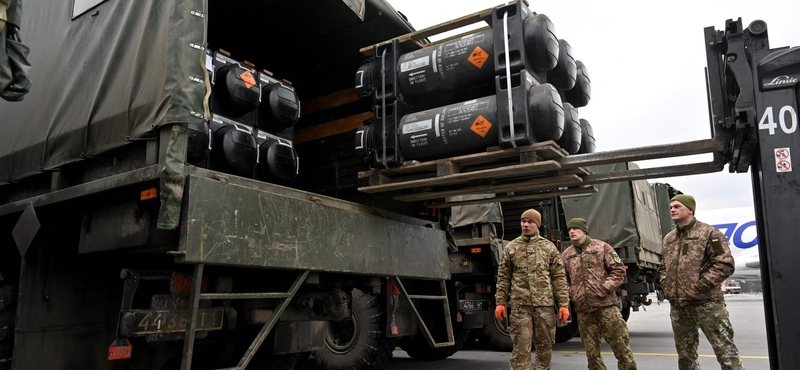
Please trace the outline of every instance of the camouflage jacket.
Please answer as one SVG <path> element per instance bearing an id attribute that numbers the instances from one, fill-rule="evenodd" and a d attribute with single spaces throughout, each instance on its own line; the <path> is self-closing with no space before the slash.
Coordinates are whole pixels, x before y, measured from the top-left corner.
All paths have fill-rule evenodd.
<path id="1" fill-rule="evenodd" d="M 723 301 L 724 297 L 721 288 L 721 283 L 733 273 L 735 264 L 726 239 L 722 233 L 712 226 L 694 219 L 691 223 L 683 227 L 678 227 L 663 238 L 663 260 L 659 268 L 661 285 L 665 296 L 671 303 L 679 306 L 704 303 L 711 301 Z"/>
<path id="2" fill-rule="evenodd" d="M 537 235 L 532 237 L 521 236 L 515 239 L 504 248 L 498 269 L 496 299 L 496 305 L 506 305 L 508 296 L 510 293 L 510 303 L 534 306 L 554 306 L 554 291 L 560 307 L 569 307 L 569 295 L 564 267 L 558 251 L 552 243 L 543 237 Z"/>
<path id="3" fill-rule="evenodd" d="M 587 236 L 586 240 L 581 248 L 574 245 L 566 249 L 562 255 L 567 274 L 571 282 L 569 289 L 570 296 L 577 312 L 593 312 L 601 308 L 618 305 L 618 301 L 615 291 L 623 283 L 626 274 L 624 266 L 614 249 L 608 244 L 602 241 L 592 239 Z"/>

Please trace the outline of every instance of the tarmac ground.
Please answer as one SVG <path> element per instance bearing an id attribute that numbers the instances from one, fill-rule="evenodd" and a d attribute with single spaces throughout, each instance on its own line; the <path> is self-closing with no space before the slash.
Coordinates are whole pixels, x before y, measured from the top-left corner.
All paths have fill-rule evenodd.
<path id="1" fill-rule="evenodd" d="M 669 303 L 665 302 L 660 305 L 653 303 L 646 311 L 632 312 L 628 324 L 630 332 L 630 343 L 640 370 L 678 369 L 677 359 L 669 315 Z M 769 364 L 762 296 L 730 296 L 726 301 L 735 333 L 734 338 L 746 369 L 754 370 L 769 369 Z M 477 345 L 471 345 L 446 360 L 432 362 L 412 360 L 404 351 L 398 349 L 394 353 L 394 357 L 384 370 L 481 370 L 508 369 L 509 353 L 486 350 Z M 587 362 L 580 338 L 574 338 L 570 341 L 555 345 L 551 369 L 587 369 Z M 698 352 L 700 356 L 699 360 L 703 369 L 720 369 L 710 345 L 701 332 Z M 605 364 L 609 370 L 617 369 L 616 361 L 609 346 L 604 342 L 602 347 Z"/>

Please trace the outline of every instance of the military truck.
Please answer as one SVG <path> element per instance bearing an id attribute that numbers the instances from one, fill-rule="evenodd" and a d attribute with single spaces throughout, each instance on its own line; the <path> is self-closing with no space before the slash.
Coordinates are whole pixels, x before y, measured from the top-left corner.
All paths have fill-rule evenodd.
<path id="1" fill-rule="evenodd" d="M 415 30 L 384 0 L 328 2 L 274 1 L 265 3 L 218 1 L 80 1 L 56 4 L 26 3 L 20 33 L 31 52 L 33 88 L 21 103 L 0 102 L 0 294 L 0 369 L 292 368 L 300 354 L 313 352 L 323 368 L 377 369 L 387 362 L 398 339 L 422 331 L 426 345 L 438 348 L 454 345 L 449 318 L 455 292 L 444 290 L 449 273 L 445 232 L 421 203 L 402 204 L 385 197 L 326 196 L 315 176 L 325 173 L 315 162 L 315 148 L 348 128 L 364 112 L 352 86 L 352 76 L 364 59 L 358 49 Z"/>
<path id="2" fill-rule="evenodd" d="M 20 103 L 0 102 L 3 134 L 0 138 L 0 329 L 0 362 L 4 368 L 101 369 L 292 368 L 301 354 L 311 353 L 323 368 L 377 369 L 384 365 L 398 342 L 412 357 L 436 359 L 452 355 L 473 328 L 482 328 L 488 286 L 469 279 L 450 279 L 457 253 L 448 247 L 445 218 L 423 202 L 400 202 L 389 196 L 358 191 L 368 181 L 358 174 L 371 168 L 353 144 L 359 126 L 379 112 L 365 106 L 352 80 L 365 58 L 360 48 L 415 31 L 404 17 L 383 0 L 303 1 L 197 1 L 135 2 L 84 0 L 52 6 L 33 2 L 24 8 L 20 33 L 31 53 L 33 89 Z M 524 20 L 536 17 L 538 28 L 552 26 L 515 1 L 481 13 L 482 20 L 509 21 L 521 32 Z M 488 72 L 481 92 L 494 83 L 492 65 L 482 53 L 471 64 Z M 422 32 L 394 51 L 404 52 L 428 43 Z M 479 133 L 486 139 L 489 127 L 484 123 Z M 571 133 L 581 127 L 575 114 Z"/>

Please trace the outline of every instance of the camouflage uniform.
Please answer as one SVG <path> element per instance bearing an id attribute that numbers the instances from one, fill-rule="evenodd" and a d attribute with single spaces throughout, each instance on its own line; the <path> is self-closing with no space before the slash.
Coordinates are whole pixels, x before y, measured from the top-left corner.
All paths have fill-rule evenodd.
<path id="1" fill-rule="evenodd" d="M 628 328 L 617 306 L 612 306 L 599 309 L 593 312 L 578 312 L 578 321 L 581 340 L 586 350 L 589 370 L 606 369 L 601 353 L 601 339 L 605 338 L 606 342 L 610 345 L 618 363 L 618 370 L 634 370 L 638 368 L 629 344 L 629 333 Z"/>
<path id="2" fill-rule="evenodd" d="M 720 284 L 734 272 L 734 261 L 726 240 L 722 233 L 712 226 L 693 219 L 689 224 L 671 231 L 663 240 L 663 260 L 659 270 L 661 274 L 661 286 L 671 305 L 671 317 L 676 347 L 679 357 L 679 370 L 700 370 L 697 350 L 699 338 L 698 328 L 702 330 L 712 346 L 722 370 L 743 370 L 738 351 L 733 340 L 733 331 L 725 305 Z"/>
<path id="3" fill-rule="evenodd" d="M 535 370 L 549 370 L 557 322 L 555 311 L 554 292 L 557 297 L 559 307 L 569 307 L 569 296 L 564 268 L 558 251 L 552 243 L 539 235 L 530 237 L 521 236 L 509 243 L 503 251 L 501 262 L 498 268 L 498 276 L 496 298 L 497 305 L 506 305 L 510 293 L 511 312 L 509 329 L 514 347 L 509 363 L 511 370 L 530 370 L 530 352 L 533 339 L 536 350 Z"/>
<path id="4" fill-rule="evenodd" d="M 573 245 L 565 250 L 562 257 L 570 283 L 570 296 L 578 314 L 578 322 L 581 339 L 586 350 L 589 370 L 606 370 L 601 354 L 601 338 L 605 338 L 611 347 L 618 361 L 618 369 L 623 370 L 636 370 L 636 363 L 629 342 L 629 334 L 627 326 L 617 306 L 618 300 L 615 292 L 624 280 L 626 273 L 622 262 L 612 247 L 603 241 L 587 238 L 581 245 Z"/>

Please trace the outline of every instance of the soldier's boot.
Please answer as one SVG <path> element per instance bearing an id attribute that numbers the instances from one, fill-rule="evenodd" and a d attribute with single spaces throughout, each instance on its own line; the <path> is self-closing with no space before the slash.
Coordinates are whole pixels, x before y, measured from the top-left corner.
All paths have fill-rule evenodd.
<path id="1" fill-rule="evenodd" d="M 698 306 L 699 325 L 712 347 L 722 370 L 744 370 L 740 358 L 738 350 L 733 340 L 734 334 L 732 326 L 730 322 L 728 312 L 723 302 L 711 302 Z"/>
<path id="2" fill-rule="evenodd" d="M 688 312 L 690 308 L 671 305 L 671 309 L 670 314 L 674 336 L 675 345 L 678 355 L 678 366 L 679 370 L 700 370 L 697 350 L 699 342 L 699 335 L 697 322 L 695 320 L 693 312 Z"/>
<path id="3" fill-rule="evenodd" d="M 533 313 L 533 341 L 536 347 L 535 370 L 551 370 L 552 348 L 555 341 L 555 333 L 557 318 L 553 307 L 536 307 Z"/>
<path id="4" fill-rule="evenodd" d="M 509 364 L 510 370 L 530 370 L 531 354 L 531 349 L 533 333 L 533 320 L 532 315 L 533 307 L 527 306 L 515 306 L 509 318 L 509 331 L 513 344 L 513 348 Z"/>
<path id="5" fill-rule="evenodd" d="M 578 313 L 578 321 L 580 336 L 582 342 L 585 348 L 588 362 L 588 369 L 593 370 L 607 370 L 601 355 L 601 334 L 600 325 L 595 314 L 593 313 Z"/>
<path id="6" fill-rule="evenodd" d="M 622 317 L 618 307 L 608 307 L 600 310 L 601 316 L 599 318 L 606 342 L 610 345 L 615 356 L 618 362 L 618 370 L 636 370 L 637 366 L 629 342 L 629 333 L 627 325 Z"/>

